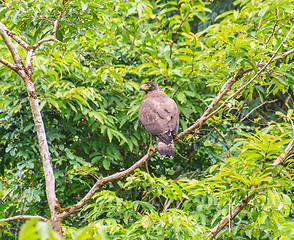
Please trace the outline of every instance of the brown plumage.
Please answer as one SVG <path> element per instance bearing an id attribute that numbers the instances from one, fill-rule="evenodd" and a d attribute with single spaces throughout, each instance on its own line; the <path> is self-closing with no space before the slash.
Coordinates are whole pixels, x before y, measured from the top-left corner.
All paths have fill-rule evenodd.
<path id="1" fill-rule="evenodd" d="M 140 90 L 147 92 L 139 107 L 139 124 L 144 126 L 149 133 L 156 136 L 158 152 L 162 155 L 167 157 L 174 158 L 175 150 L 173 142 L 173 138 L 177 135 L 178 131 L 179 121 L 179 116 L 177 106 L 173 99 L 169 98 L 154 82 L 148 81 L 141 85 Z"/>

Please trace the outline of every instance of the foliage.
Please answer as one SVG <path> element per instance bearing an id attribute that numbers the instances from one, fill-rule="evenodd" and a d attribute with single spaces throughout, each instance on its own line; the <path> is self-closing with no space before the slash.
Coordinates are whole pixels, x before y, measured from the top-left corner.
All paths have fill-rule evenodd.
<path id="1" fill-rule="evenodd" d="M 58 234 L 53 231 L 48 223 L 42 222 L 38 222 L 38 220 L 37 219 L 33 219 L 31 220 L 26 222 L 22 227 L 19 234 L 19 239 L 21 240 L 30 239 L 34 240 L 35 239 L 42 239 L 59 240 L 60 238 Z"/>
<path id="2" fill-rule="evenodd" d="M 66 10 L 57 31 L 58 42 L 43 43 L 34 55 L 33 73 L 53 163 L 57 195 L 61 204 L 67 206 L 74 204 L 83 197 L 99 177 L 114 173 L 133 164 L 147 151 L 149 136 L 137 121 L 138 107 L 143 95 L 137 92 L 141 82 L 153 79 L 178 104 L 180 115 L 180 131 L 185 129 L 200 117 L 227 79 L 241 68 L 248 70 L 230 91 L 231 95 L 248 82 L 258 70 L 261 64 L 267 61 L 283 41 L 292 26 L 294 5 L 292 0 L 249 1 L 245 0 L 235 0 L 235 8 L 216 17 L 214 24 L 207 26 L 208 16 L 215 3 L 196 1 L 107 1 L 103 0 L 87 1 L 13 1 L 0 3 L 0 18 L 2 23 L 28 43 L 32 44 L 49 34 L 61 10 Z M 293 136 L 289 119 L 293 119 L 293 63 L 292 54 L 269 65 L 265 72 L 236 97 L 229 100 L 226 108 L 215 115 L 197 132 L 189 135 L 176 143 L 177 156 L 172 160 L 156 155 L 148 163 L 148 167 L 128 177 L 107 185 L 105 190 L 98 192 L 82 211 L 66 219 L 64 226 L 65 238 L 82 239 L 124 239 L 185 239 L 202 238 L 207 235 L 207 231 L 228 214 L 231 200 L 233 208 L 251 192 L 253 197 L 243 211 L 232 220 L 233 227 L 230 233 L 226 227 L 217 235 L 218 239 L 290 239 L 293 234 L 293 187 L 291 171 L 285 166 L 272 167 L 272 162 L 282 153 Z M 46 201 L 44 176 L 40 159 L 36 134 L 24 85 L 21 78 L 4 65 L 0 65 L 0 122 L 1 170 L 0 187 L 1 205 L 0 218 L 23 214 L 38 215 L 51 218 Z M 21 239 L 27 234 L 45 239 L 49 236 L 57 238 L 47 224 L 32 220 L 23 225 L 22 229 L 15 223 L 0 223 L 3 228 L 3 236 L 7 238 L 19 235 Z M 293 49 L 293 32 L 277 54 Z M 0 45 L 0 56 L 12 62 L 10 53 L 1 40 Z M 27 53 L 18 46 L 22 58 Z M 288 165 L 294 160 L 290 156 Z"/>

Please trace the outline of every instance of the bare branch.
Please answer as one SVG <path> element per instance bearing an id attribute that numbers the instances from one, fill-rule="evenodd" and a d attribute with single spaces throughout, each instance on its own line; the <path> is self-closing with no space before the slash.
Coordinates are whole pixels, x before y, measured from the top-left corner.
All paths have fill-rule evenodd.
<path id="1" fill-rule="evenodd" d="M 294 125 L 292 120 L 291 117 L 288 116 L 284 116 L 290 121 L 290 123 L 292 127 L 293 133 L 294 131 Z"/>
<path id="2" fill-rule="evenodd" d="M 54 27 L 52 33 L 52 34 L 55 38 L 56 35 L 56 32 L 60 21 L 62 17 L 65 12 L 65 10 L 62 10 L 59 14 L 59 15 L 55 22 L 54 23 Z"/>
<path id="3" fill-rule="evenodd" d="M 268 44 L 274 35 L 275 34 L 275 30 L 279 21 L 276 21 L 273 28 L 272 33 L 268 39 L 265 43 L 267 46 Z M 275 14 L 276 18 L 278 18 L 277 13 L 278 15 L 277 11 L 277 8 L 275 8 Z"/>
<path id="4" fill-rule="evenodd" d="M 30 47 L 30 45 L 28 44 L 13 32 L 7 29 L 6 30 L 8 35 L 14 39 L 17 43 L 25 49 L 28 50 Z"/>
<path id="5" fill-rule="evenodd" d="M 49 36 L 49 37 L 43 39 L 38 41 L 38 42 L 33 45 L 32 46 L 33 49 L 35 49 L 41 45 L 42 43 L 50 41 L 55 41 L 60 42 L 54 37 Z"/>
<path id="6" fill-rule="evenodd" d="M 150 151 L 138 161 L 129 168 L 121 172 L 116 173 L 106 177 L 102 178 L 96 182 L 90 190 L 84 197 L 83 199 L 76 204 L 68 208 L 62 209 L 62 210 L 59 217 L 64 218 L 71 214 L 75 212 L 86 204 L 89 199 L 98 191 L 102 188 L 102 186 L 109 182 L 111 182 L 117 179 L 128 176 L 131 173 L 149 159 L 155 152 L 155 149 L 154 151 Z"/>
<path id="7" fill-rule="evenodd" d="M 242 77 L 245 71 L 241 68 L 238 72 L 238 73 L 226 81 L 226 82 L 221 89 L 218 94 L 213 100 L 204 113 L 195 123 L 184 131 L 180 133 L 175 137 L 174 141 L 176 141 L 181 138 L 185 136 L 197 128 L 201 127 L 204 122 L 211 116 L 214 114 L 210 114 L 214 108 L 222 98 L 231 88 L 234 83 L 241 77 Z M 216 111 L 213 112 L 216 113 Z"/>
<path id="8" fill-rule="evenodd" d="M 240 32 L 240 33 L 251 36 L 253 38 L 263 43 L 265 43 L 263 40 L 249 33 L 245 32 Z"/>
<path id="9" fill-rule="evenodd" d="M 23 220 L 27 219 L 38 218 L 38 219 L 46 222 L 49 220 L 41 216 L 35 215 L 18 215 L 16 216 L 10 217 L 8 218 L 0 219 L 0 222 L 6 222 L 18 220 Z"/>
<path id="10" fill-rule="evenodd" d="M 236 207 L 232 212 L 225 217 L 222 218 L 222 219 L 214 228 L 210 229 L 210 233 L 208 239 L 213 239 L 217 233 L 219 233 L 230 221 L 232 219 L 247 206 L 248 202 L 255 196 L 255 192 L 251 191 L 245 196 L 245 197 Z"/>
<path id="11" fill-rule="evenodd" d="M 0 0 L 1 3 L 7 8 L 11 10 L 15 8 L 8 6 L 10 5 L 7 5 L 5 0 Z"/>
<path id="12" fill-rule="evenodd" d="M 231 223 L 232 215 L 232 195 L 231 198 L 229 200 L 229 233 L 231 233 L 232 229 L 232 221 Z"/>
<path id="13" fill-rule="evenodd" d="M 9 62 L 1 57 L 0 58 L 0 63 L 1 63 L 14 71 L 17 72 L 18 70 L 17 66 Z"/>
<path id="14" fill-rule="evenodd" d="M 266 101 L 261 104 L 253 109 L 244 117 L 239 121 L 241 122 L 245 120 L 245 119 L 249 117 L 250 114 L 259 108 L 266 104 L 271 103 L 278 101 L 278 99 L 277 99 L 270 101 Z"/>
<path id="15" fill-rule="evenodd" d="M 24 69 L 24 67 L 23 63 L 15 46 L 9 37 L 7 33 L 7 29 L 5 25 L 0 22 L 0 34 L 2 37 L 4 42 L 8 48 L 11 53 L 11 54 L 16 65 L 18 69 Z"/>
<path id="16" fill-rule="evenodd" d="M 290 54 L 294 53 L 294 49 L 292 49 L 288 51 L 283 53 L 278 56 L 274 58 L 272 62 L 279 60 L 285 57 Z"/>

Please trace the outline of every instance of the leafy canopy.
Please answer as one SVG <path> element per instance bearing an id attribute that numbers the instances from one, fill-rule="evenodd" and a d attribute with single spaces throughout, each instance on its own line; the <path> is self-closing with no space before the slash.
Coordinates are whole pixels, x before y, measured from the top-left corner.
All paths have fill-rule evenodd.
<path id="1" fill-rule="evenodd" d="M 255 1 L 237 0 L 233 9 L 216 16 L 214 24 L 205 28 L 203 23 L 214 13 L 210 9 L 215 3 L 196 1 L 52 1 L 12 1 L 0 4 L 0 19 L 5 26 L 31 45 L 50 34 L 54 22 L 63 10 L 64 14 L 56 32 L 58 41 L 43 43 L 33 57 L 33 75 L 53 163 L 57 195 L 61 204 L 67 206 L 74 204 L 84 196 L 97 178 L 114 173 L 130 166 L 146 153 L 149 137 L 145 130 L 138 125 L 137 114 L 139 104 L 143 96 L 138 90 L 140 83 L 147 80 L 156 81 L 178 104 L 180 115 L 180 131 L 184 130 L 198 119 L 229 77 L 243 68 L 246 72 L 233 86 L 229 92 L 228 97 L 245 85 L 278 48 L 283 43 L 278 55 L 293 49 L 293 33 L 283 42 L 293 24 L 293 0 Z M 207 236 L 208 230 L 229 213 L 230 204 L 233 208 L 250 193 L 252 197 L 243 211 L 232 220 L 233 227 L 230 233 L 226 227 L 217 235 L 219 239 L 237 238 L 290 239 L 293 234 L 292 175 L 282 165 L 272 169 L 272 161 L 282 154 L 293 135 L 290 122 L 293 112 L 293 65 L 292 54 L 270 64 L 265 71 L 235 98 L 228 100 L 225 108 L 209 119 L 201 129 L 176 143 L 177 156 L 172 161 L 156 155 L 148 163 L 148 169 L 141 170 L 127 178 L 112 183 L 96 194 L 82 211 L 65 219 L 64 228 L 66 237 L 81 239 L 107 239 L 106 234 L 112 239 L 138 238 L 145 239 L 190 239 Z M 35 130 L 25 87 L 20 77 L 4 65 L 0 65 L 0 119 L 1 171 L 0 188 L 1 204 L 0 218 L 23 214 L 50 216 L 46 201 L 45 186 Z M 46 224 L 32 220 L 21 227 L 20 237 L 31 236 L 53 239 L 59 239 Z M 4 236 L 8 238 L 17 235 L 20 228 L 16 223 L 7 224 L 1 223 L 4 227 Z M 9 51 L 1 40 L 0 45 L 1 56 L 8 61 L 13 61 Z M 16 44 L 21 57 L 25 60 L 26 52 Z M 181 177 L 176 176 L 179 170 Z"/>

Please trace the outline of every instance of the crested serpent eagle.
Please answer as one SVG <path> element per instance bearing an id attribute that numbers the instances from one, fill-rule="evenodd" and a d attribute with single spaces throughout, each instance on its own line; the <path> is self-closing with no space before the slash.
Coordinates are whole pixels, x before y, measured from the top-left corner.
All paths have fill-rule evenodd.
<path id="1" fill-rule="evenodd" d="M 177 135 L 178 131 L 179 121 L 179 116 L 177 106 L 174 100 L 167 96 L 162 90 L 162 89 L 153 82 L 148 81 L 141 84 L 140 90 L 144 90 L 146 94 L 139 107 L 139 124 L 144 126 L 151 135 L 151 139 L 150 146 L 152 146 L 152 135 L 156 136 L 157 146 L 158 152 L 163 156 L 174 158 L 175 150 L 173 142 L 173 138 Z"/>

